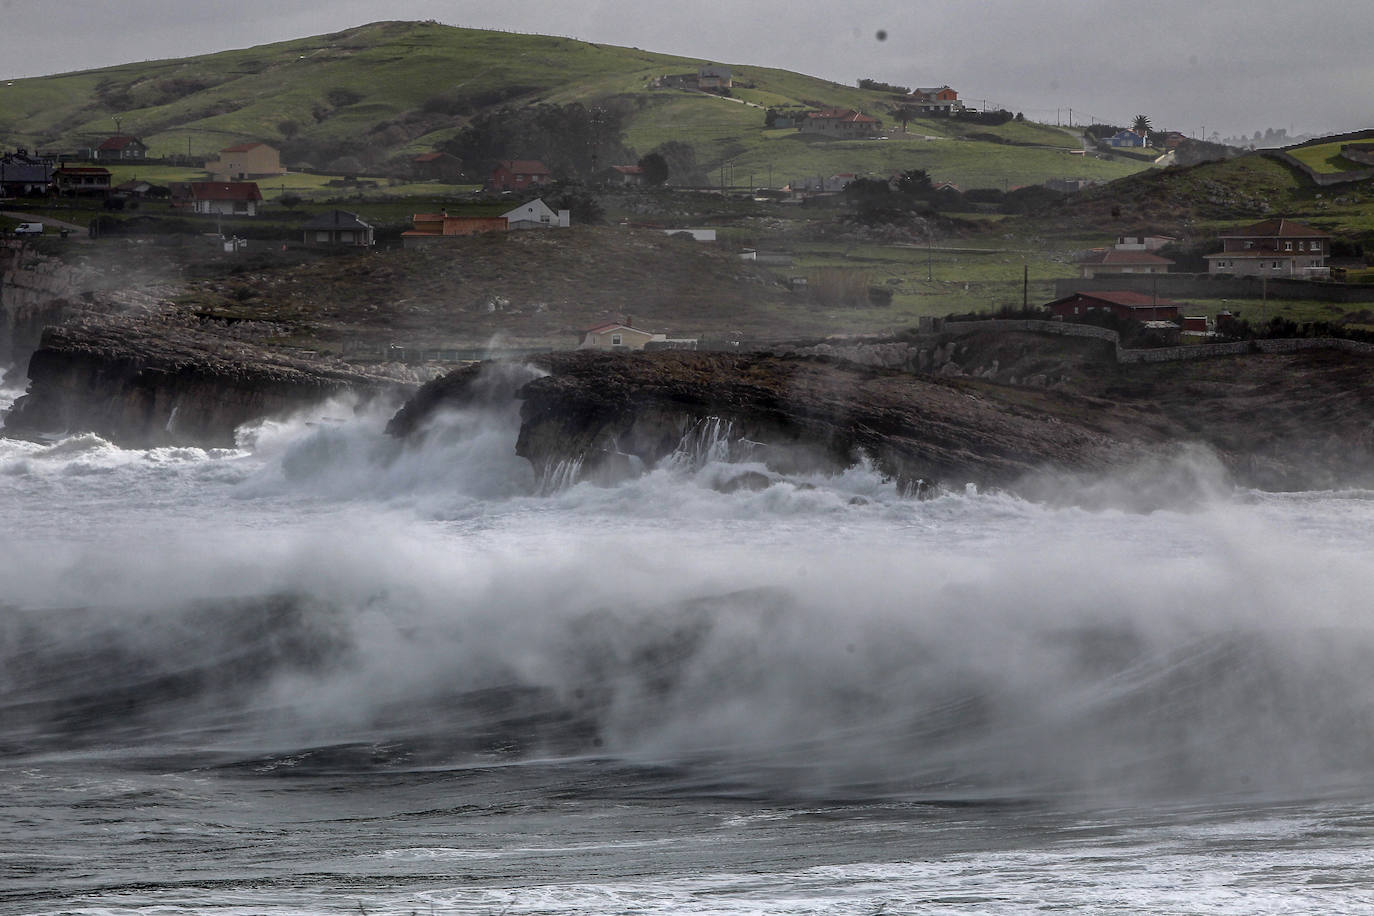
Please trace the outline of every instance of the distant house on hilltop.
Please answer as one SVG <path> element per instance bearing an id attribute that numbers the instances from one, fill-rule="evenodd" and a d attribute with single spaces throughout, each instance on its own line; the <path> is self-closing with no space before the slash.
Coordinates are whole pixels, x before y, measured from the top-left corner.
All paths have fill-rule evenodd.
<path id="1" fill-rule="evenodd" d="M 308 247 L 368 247 L 374 245 L 374 227 L 360 218 L 355 213 L 341 210 L 334 210 L 318 215 L 302 226 L 304 244 Z"/>
<path id="2" fill-rule="evenodd" d="M 632 318 L 628 316 L 621 322 L 609 322 L 583 331 L 577 349 L 620 350 L 671 349 L 697 349 L 698 340 L 687 338 L 669 338 L 663 333 L 650 332 L 632 326 Z"/>
<path id="3" fill-rule="evenodd" d="M 286 173 L 286 169 L 281 166 L 279 154 L 275 148 L 259 142 L 248 142 L 222 149 L 218 159 L 207 162 L 205 168 L 214 181 L 228 181 L 277 176 Z"/>
<path id="4" fill-rule="evenodd" d="M 543 163 L 535 160 L 505 160 L 498 162 L 488 179 L 487 185 L 490 190 L 518 191 L 534 187 L 541 187 L 551 184 L 553 180 L 552 174 Z"/>
<path id="5" fill-rule="evenodd" d="M 127 135 L 116 135 L 108 138 L 94 149 L 94 158 L 99 161 L 110 161 L 141 160 L 147 157 L 147 147 L 142 141 L 135 137 Z"/>
<path id="6" fill-rule="evenodd" d="M 947 85 L 939 87 L 925 88 L 915 88 L 910 94 L 908 105 L 923 113 L 948 114 L 963 109 L 963 105 L 958 99 L 958 93 Z"/>
<path id="7" fill-rule="evenodd" d="M 1107 145 L 1114 147 L 1145 147 L 1148 143 L 1145 135 L 1129 129 L 1125 129 L 1107 138 Z"/>
<path id="8" fill-rule="evenodd" d="M 730 68 L 722 65 L 714 64 L 706 64 L 698 67 L 697 80 L 697 88 L 702 90 L 727 89 L 732 88 L 732 74 Z"/>
<path id="9" fill-rule="evenodd" d="M 818 133 L 835 136 L 844 136 L 848 137 L 873 135 L 877 133 L 880 126 L 879 120 L 854 110 L 834 108 L 822 111 L 809 112 L 798 129 L 803 132 Z"/>
<path id="10" fill-rule="evenodd" d="M 1222 273 L 1243 276 L 1274 276 L 1322 278 L 1330 274 L 1326 261 L 1330 251 L 1330 235 L 1300 222 L 1281 218 L 1266 220 L 1242 229 L 1219 234 L 1224 248 L 1222 252 L 1206 255 L 1210 274 Z"/>

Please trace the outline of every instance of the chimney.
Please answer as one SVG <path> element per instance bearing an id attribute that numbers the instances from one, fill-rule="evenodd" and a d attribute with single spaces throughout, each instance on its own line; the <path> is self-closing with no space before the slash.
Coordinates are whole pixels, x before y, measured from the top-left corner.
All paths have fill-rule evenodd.
<path id="1" fill-rule="evenodd" d="M 627 328 L 632 327 L 632 315 L 626 315 L 624 320 L 624 324 Z"/>

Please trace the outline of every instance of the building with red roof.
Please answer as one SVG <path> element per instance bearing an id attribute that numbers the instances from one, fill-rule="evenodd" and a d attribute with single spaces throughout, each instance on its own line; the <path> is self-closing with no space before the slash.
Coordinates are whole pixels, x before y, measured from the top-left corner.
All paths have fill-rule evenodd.
<path id="1" fill-rule="evenodd" d="M 1086 280 L 1097 277 L 1127 274 L 1150 274 L 1167 273 L 1174 261 L 1142 250 L 1124 250 L 1117 248 L 1093 249 L 1077 261 Z"/>
<path id="2" fill-rule="evenodd" d="M 415 156 L 410 162 L 412 175 L 419 179 L 453 183 L 460 181 L 462 177 L 462 159 L 447 152 L 433 151 Z"/>
<path id="3" fill-rule="evenodd" d="M 1263 221 L 1244 228 L 1221 233 L 1219 237 L 1223 244 L 1223 252 L 1206 255 L 1210 273 L 1243 276 L 1266 276 L 1322 278 L 1330 275 L 1327 260 L 1330 250 L 1330 235 L 1298 221 L 1278 218 Z"/>
<path id="4" fill-rule="evenodd" d="M 179 196 L 196 214 L 255 216 L 263 198 L 256 182 L 191 182 L 186 184 Z"/>
<path id="5" fill-rule="evenodd" d="M 1100 311 L 1110 312 L 1119 318 L 1139 321 L 1178 320 L 1181 308 L 1186 304 L 1143 293 L 1128 291 L 1093 291 L 1074 293 L 1052 301 L 1046 305 L 1058 317 L 1072 319 Z"/>
<path id="6" fill-rule="evenodd" d="M 822 111 L 809 112 L 799 127 L 799 131 L 846 137 L 875 135 L 878 131 L 882 123 L 875 118 L 851 109 L 834 108 Z"/>
<path id="7" fill-rule="evenodd" d="M 502 160 L 496 165 L 488 179 L 487 185 L 490 190 L 511 191 L 518 191 L 533 187 L 540 187 L 553 183 L 553 175 L 543 163 L 535 160 Z"/>
<path id="8" fill-rule="evenodd" d="M 142 141 L 135 137 L 127 135 L 116 135 L 108 138 L 94 149 L 94 158 L 99 161 L 141 160 L 147 157 L 147 147 Z"/>
<path id="9" fill-rule="evenodd" d="M 110 171 L 103 167 L 77 166 L 61 166 L 52 172 L 53 181 L 59 194 L 70 195 L 108 195 L 111 189 L 112 176 Z"/>

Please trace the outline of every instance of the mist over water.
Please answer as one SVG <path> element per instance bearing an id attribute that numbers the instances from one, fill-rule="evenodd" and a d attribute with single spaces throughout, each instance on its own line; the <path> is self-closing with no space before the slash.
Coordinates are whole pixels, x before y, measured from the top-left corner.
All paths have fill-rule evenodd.
<path id="1" fill-rule="evenodd" d="M 387 413 L 333 402 L 304 417 L 243 430 L 237 450 L 123 450 L 88 434 L 46 444 L 0 439 L 0 761 L 30 771 L 87 760 L 128 772 L 189 772 L 229 785 L 290 775 L 343 789 L 357 779 L 415 779 L 492 780 L 536 795 L 575 786 L 610 805 L 649 799 L 733 799 L 772 806 L 954 804 L 1092 807 L 1286 804 L 1367 794 L 1374 755 L 1370 535 L 1374 494 L 1358 491 L 1274 495 L 1235 490 L 1211 456 L 1193 449 L 1105 480 L 1047 475 L 1032 487 L 1036 500 L 970 490 L 913 501 L 864 465 L 832 477 L 777 478 L 765 490 L 722 493 L 715 486 L 743 469 L 706 450 L 611 489 L 580 483 L 550 491 L 513 452 L 519 405 L 501 400 L 441 416 L 418 446 L 384 436 Z M 595 907 L 595 893 L 549 893 L 530 913 Z M 468 899 L 472 913 L 500 909 L 491 895 Z M 789 882 L 825 882 L 777 863 Z M 692 889 L 664 897 L 681 913 Z M 920 880 L 950 880 L 932 865 Z"/>

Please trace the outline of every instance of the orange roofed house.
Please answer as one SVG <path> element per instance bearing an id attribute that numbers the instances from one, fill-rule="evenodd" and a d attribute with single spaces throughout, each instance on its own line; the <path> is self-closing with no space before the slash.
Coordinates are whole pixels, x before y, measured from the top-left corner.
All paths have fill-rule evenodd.
<path id="1" fill-rule="evenodd" d="M 823 111 L 809 112 L 799 127 L 799 131 L 849 137 L 874 135 L 879 131 L 880 123 L 877 119 L 851 109 L 842 109 L 836 108 Z"/>
<path id="2" fill-rule="evenodd" d="M 417 214 L 412 215 L 413 228 L 402 233 L 402 243 L 404 248 L 413 248 L 436 243 L 441 243 L 445 240 L 487 232 L 506 232 L 510 228 L 506 216 L 484 217 L 461 217 L 449 216 L 445 210 L 439 213 Z"/>
<path id="3" fill-rule="evenodd" d="M 551 184 L 553 180 L 552 174 L 542 162 L 531 160 L 504 160 L 499 162 L 488 178 L 487 185 L 490 190 L 503 190 L 518 191 L 533 187 L 541 187 Z"/>
<path id="4" fill-rule="evenodd" d="M 207 162 L 205 168 L 215 181 L 226 181 L 275 176 L 285 174 L 287 170 L 281 166 L 279 153 L 275 148 L 259 142 L 248 142 L 222 149 L 218 159 Z"/>

